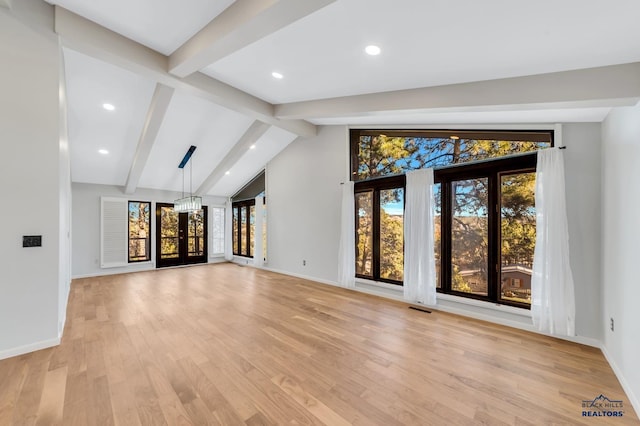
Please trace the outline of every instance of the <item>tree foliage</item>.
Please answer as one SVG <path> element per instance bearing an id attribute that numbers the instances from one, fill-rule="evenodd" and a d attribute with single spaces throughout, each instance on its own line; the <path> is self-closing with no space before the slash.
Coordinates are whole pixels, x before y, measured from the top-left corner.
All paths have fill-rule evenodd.
<path id="1" fill-rule="evenodd" d="M 356 174 L 357 180 L 402 174 L 407 171 L 430 167 L 440 167 L 500 157 L 517 153 L 535 151 L 550 144 L 539 142 L 459 139 L 394 137 L 381 134 L 376 136 L 360 136 L 358 143 L 358 168 Z M 452 189 L 454 196 L 452 231 L 452 286 L 455 290 L 469 292 L 478 290 L 461 276 L 460 271 L 477 271 L 475 285 L 486 288 L 488 245 L 488 180 L 485 178 L 454 182 Z M 501 182 L 501 255 L 503 264 L 531 265 L 535 241 L 535 218 L 534 197 L 535 173 L 522 173 L 503 176 Z M 381 221 L 380 246 L 380 276 L 400 280 L 403 273 L 403 241 L 402 218 L 388 214 L 383 210 L 379 212 Z M 370 275 L 372 266 L 372 212 L 371 193 L 367 193 L 358 210 L 357 250 L 356 269 L 359 274 Z M 398 190 L 381 191 L 380 205 L 396 202 L 401 199 Z M 437 217 L 435 240 L 440 245 L 440 221 Z M 439 249 L 435 259 L 439 261 Z M 441 211 L 438 205 L 436 215 Z"/>

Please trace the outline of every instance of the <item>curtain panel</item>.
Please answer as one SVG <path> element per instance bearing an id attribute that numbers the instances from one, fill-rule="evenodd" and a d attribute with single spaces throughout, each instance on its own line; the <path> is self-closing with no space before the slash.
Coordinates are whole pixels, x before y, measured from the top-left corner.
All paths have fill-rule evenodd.
<path id="1" fill-rule="evenodd" d="M 264 263 L 263 234 L 264 205 L 264 197 L 261 195 L 255 197 L 255 202 L 254 241 L 253 264 L 257 267 L 263 267 Z"/>
<path id="2" fill-rule="evenodd" d="M 436 277 L 434 243 L 434 213 L 433 190 L 434 176 L 432 168 L 411 171 L 406 174 L 406 184 L 404 226 L 404 297 L 407 301 L 432 305 L 436 305 Z"/>
<path id="3" fill-rule="evenodd" d="M 575 309 L 574 282 L 570 266 L 568 224 L 566 210 L 564 164 L 563 151 L 558 148 L 550 148 L 538 151 L 537 159 L 535 203 L 536 209 L 536 239 L 531 287 L 532 299 L 531 312 L 534 325 L 539 331 L 556 335 L 575 336 Z"/>
<path id="4" fill-rule="evenodd" d="M 338 283 L 342 286 L 348 288 L 355 288 L 355 215 L 354 211 L 355 207 L 354 182 L 348 181 L 343 184 L 342 193 L 341 220 L 341 231 L 338 255 Z"/>
<path id="5" fill-rule="evenodd" d="M 224 256 L 225 260 L 229 261 L 233 260 L 233 240 L 232 211 L 232 203 L 230 199 L 226 201 L 225 210 L 225 228 L 224 232 L 225 236 L 224 241 Z"/>

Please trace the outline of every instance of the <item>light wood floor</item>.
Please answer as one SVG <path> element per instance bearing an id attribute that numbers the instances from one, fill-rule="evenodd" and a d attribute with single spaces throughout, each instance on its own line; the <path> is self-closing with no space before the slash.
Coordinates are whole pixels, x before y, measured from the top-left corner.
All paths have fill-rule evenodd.
<path id="1" fill-rule="evenodd" d="M 438 312 L 429 314 L 408 309 L 405 304 L 233 264 L 220 264 L 77 280 L 72 285 L 66 328 L 60 346 L 0 362 L 0 424 L 126 425 L 203 424 L 241 425 L 282 424 L 370 425 L 569 424 L 639 424 L 631 406 L 600 350 L 487 323 Z M 581 402 L 601 395 L 624 402 L 623 419 L 582 418 Z"/>

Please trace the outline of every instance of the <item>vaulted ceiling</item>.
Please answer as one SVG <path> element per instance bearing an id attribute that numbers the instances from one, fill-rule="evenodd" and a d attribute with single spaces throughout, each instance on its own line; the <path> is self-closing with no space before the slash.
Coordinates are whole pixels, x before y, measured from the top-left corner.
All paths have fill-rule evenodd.
<path id="1" fill-rule="evenodd" d="M 509 2 L 505 1 L 385 0 L 113 0 L 107 1 L 47 0 L 55 6 L 55 28 L 63 43 L 69 108 L 69 130 L 73 181 L 117 185 L 132 193 L 137 187 L 181 190 L 183 177 L 177 166 L 190 144 L 199 147 L 193 157 L 193 190 L 201 194 L 231 196 L 295 138 L 314 135 L 317 125 L 454 125 L 601 121 L 613 106 L 636 104 L 640 98 L 640 3 L 635 0 Z M 375 57 L 364 53 L 366 45 L 378 45 L 382 52 Z M 114 105 L 113 111 L 103 109 L 104 104 Z"/>

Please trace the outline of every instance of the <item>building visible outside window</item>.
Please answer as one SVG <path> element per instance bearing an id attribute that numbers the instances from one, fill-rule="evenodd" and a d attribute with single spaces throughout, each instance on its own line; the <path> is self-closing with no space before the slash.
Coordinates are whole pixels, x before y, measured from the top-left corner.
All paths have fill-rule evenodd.
<path id="1" fill-rule="evenodd" d="M 528 308 L 531 302 L 530 281 L 535 241 L 535 181 L 536 151 L 552 146 L 552 131 L 471 131 L 367 130 L 355 129 L 351 131 L 352 175 L 355 182 L 356 248 L 356 277 L 402 285 L 404 262 L 403 256 L 404 244 L 403 227 L 405 172 L 423 168 L 434 168 L 435 256 L 438 291 L 457 295 Z"/>

